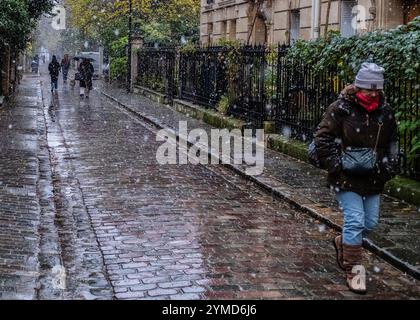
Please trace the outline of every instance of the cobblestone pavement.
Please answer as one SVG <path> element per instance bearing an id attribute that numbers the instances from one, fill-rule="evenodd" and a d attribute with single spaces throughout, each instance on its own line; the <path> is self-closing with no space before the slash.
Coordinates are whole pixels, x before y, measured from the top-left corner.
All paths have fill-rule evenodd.
<path id="1" fill-rule="evenodd" d="M 22 292 L 27 298 L 126 299 L 324 299 L 420 298 L 419 283 L 372 255 L 367 254 L 369 293 L 365 297 L 350 293 L 345 286 L 342 272 L 336 265 L 331 240 L 334 234 L 331 230 L 264 193 L 253 185 L 222 166 L 180 165 L 158 165 L 154 157 L 159 144 L 155 139 L 155 130 L 112 104 L 94 92 L 89 99 L 80 99 L 76 90 L 61 85 L 57 96 L 48 91 L 49 80 L 42 78 L 44 107 L 38 109 L 37 149 L 21 155 L 22 159 L 34 159 L 32 176 L 24 190 L 38 190 L 32 198 L 20 199 L 1 189 L 0 217 L 1 221 L 0 256 L 0 282 L 8 284 L 13 292 L 25 282 Z M 15 175 L 12 160 L 15 153 L 9 151 L 1 158 L 2 182 L 12 178 L 21 184 L 25 179 L 25 172 Z M 20 274 L 9 277 L 22 268 L 31 266 L 21 256 L 20 250 L 26 250 L 28 258 L 32 257 L 31 281 L 26 283 Z M 33 241 L 16 246 L 8 237 L 25 232 Z M 13 223 L 27 211 L 27 203 L 34 205 L 33 222 L 20 221 Z M 1 116 L 1 130 L 5 130 L 12 119 Z M 65 282 L 57 275 L 57 271 L 65 270 Z M 25 144 L 32 139 L 22 137 Z M 6 261 L 9 255 L 15 263 Z M 7 299 L 13 295 L 2 295 Z"/>
<path id="2" fill-rule="evenodd" d="M 278 180 L 279 184 L 293 191 L 295 200 L 305 203 L 312 202 L 318 204 L 317 210 L 324 216 L 338 225 L 342 225 L 343 219 L 334 196 L 334 192 L 326 187 L 326 172 L 318 169 L 309 164 L 272 150 L 266 148 L 265 153 L 264 172 L 263 176 L 273 180 Z M 368 236 L 379 247 L 386 250 L 404 262 L 409 264 L 420 271 L 420 209 L 403 201 L 382 194 L 381 201 L 381 215 L 380 222 L 376 230 Z M 179 121 L 188 121 L 188 129 L 201 128 L 209 132 L 212 127 L 207 124 L 152 101 L 140 95 L 127 94 L 125 90 L 101 83 L 101 90 L 115 97 L 120 101 L 133 109 L 159 121 L 165 126 L 177 129 Z"/>
<path id="3" fill-rule="evenodd" d="M 40 108 L 40 92 L 37 78 L 31 79 L 22 82 L 19 88 L 19 94 L 11 106 L 0 108 L 0 257 L 0 298 L 5 299 L 13 298 L 26 299 L 33 299 L 36 295 L 36 285 L 39 272 L 37 260 L 39 237 L 37 232 L 39 225 L 39 210 L 37 193 L 38 167 L 38 124 L 37 119 Z"/>

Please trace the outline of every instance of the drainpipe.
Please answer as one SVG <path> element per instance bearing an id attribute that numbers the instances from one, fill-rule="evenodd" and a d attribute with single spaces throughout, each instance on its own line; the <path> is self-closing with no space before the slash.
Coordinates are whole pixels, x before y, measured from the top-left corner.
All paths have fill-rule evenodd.
<path id="1" fill-rule="evenodd" d="M 312 18 L 311 35 L 311 39 L 318 39 L 320 36 L 320 14 L 321 4 L 321 0 L 312 0 Z"/>

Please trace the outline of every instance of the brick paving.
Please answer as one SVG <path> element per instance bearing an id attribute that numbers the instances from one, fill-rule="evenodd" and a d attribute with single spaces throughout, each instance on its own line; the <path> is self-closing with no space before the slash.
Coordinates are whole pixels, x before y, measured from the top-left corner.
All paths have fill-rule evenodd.
<path id="1" fill-rule="evenodd" d="M 48 90 L 48 81 L 43 77 L 44 108 L 37 109 L 38 130 L 23 139 L 25 148 L 30 149 L 29 141 L 39 141 L 31 153 L 25 150 L 16 164 L 10 160 L 16 153 L 1 154 L 2 186 L 4 181 L 27 182 L 28 192 L 35 189 L 33 197 L 18 198 L 2 190 L 0 208 L 1 233 L 0 244 L 0 281 L 8 284 L 14 293 L 22 292 L 27 298 L 124 299 L 362 299 L 382 298 L 403 299 L 420 297 L 418 282 L 371 254 L 366 254 L 370 290 L 367 296 L 358 296 L 347 291 L 342 272 L 336 265 L 331 242 L 334 232 L 284 203 L 274 199 L 249 182 L 222 166 L 182 165 L 158 165 L 154 156 L 160 143 L 155 141 L 155 130 L 112 104 L 97 93 L 93 93 L 89 100 L 79 98 L 77 90 L 60 86 L 58 96 L 52 97 Z M 20 277 L 10 278 L 20 267 L 30 269 L 31 265 L 21 259 L 18 249 L 25 250 L 34 263 L 29 284 Z M 66 284 L 63 290 L 50 285 L 53 281 L 52 270 L 57 264 L 66 270 Z M 36 240 L 20 243 L 17 247 L 9 239 L 17 230 Z M 22 217 L 30 205 L 35 209 L 28 215 L 34 222 L 20 221 L 10 228 L 17 217 Z M 18 171 L 20 161 L 27 161 L 34 160 L 30 169 Z M 3 131 L 13 119 L 1 116 Z M 6 266 L 7 253 L 13 257 L 15 264 Z M 2 286 L 0 290 L 3 299 L 10 298 Z"/>
<path id="2" fill-rule="evenodd" d="M 289 156 L 266 148 L 265 155 L 264 172 L 260 179 L 268 178 L 276 184 L 289 190 L 297 201 L 316 204 L 318 210 L 327 218 L 337 225 L 342 225 L 342 215 L 335 200 L 334 192 L 326 187 L 326 172 Z M 384 249 L 414 269 L 420 270 L 420 209 L 395 198 L 385 195 L 381 195 L 381 218 L 377 229 L 368 236 L 380 248 Z M 142 96 L 133 94 L 127 94 L 125 90 L 101 83 L 101 90 L 114 97 L 131 108 L 147 116 L 157 120 L 165 126 L 172 128 L 178 128 L 179 121 L 187 121 L 189 130 L 201 128 L 209 132 L 212 127 L 207 124 L 152 101 Z"/>
<path id="3" fill-rule="evenodd" d="M 37 193 L 37 184 L 39 172 L 38 163 L 38 136 L 37 131 L 38 127 L 37 116 L 40 105 L 40 94 L 39 85 L 33 85 L 39 81 L 35 78 L 23 81 L 19 88 L 19 94 L 11 104 L 0 109 L 0 233 L 0 299 L 33 299 L 36 295 L 37 280 L 39 276 L 38 260 L 39 242 L 40 241 L 38 231 L 40 214 Z"/>

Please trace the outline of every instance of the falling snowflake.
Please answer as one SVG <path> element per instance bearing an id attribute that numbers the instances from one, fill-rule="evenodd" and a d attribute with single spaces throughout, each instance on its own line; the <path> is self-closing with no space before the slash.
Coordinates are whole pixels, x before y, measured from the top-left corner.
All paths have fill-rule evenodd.
<path id="1" fill-rule="evenodd" d="M 13 125 L 11 124 L 9 124 L 8 128 L 11 129 L 12 129 Z"/>
<path id="2" fill-rule="evenodd" d="M 375 273 L 379 273 L 381 270 L 378 266 L 374 266 L 373 270 Z"/>
<path id="3" fill-rule="evenodd" d="M 290 138 L 291 136 L 291 128 L 287 126 L 286 126 L 282 128 L 282 135 L 286 137 L 286 138 Z"/>
<path id="4" fill-rule="evenodd" d="M 324 233 L 326 230 L 326 226 L 324 224 L 320 224 L 319 226 L 318 224 L 318 228 L 319 232 Z"/>

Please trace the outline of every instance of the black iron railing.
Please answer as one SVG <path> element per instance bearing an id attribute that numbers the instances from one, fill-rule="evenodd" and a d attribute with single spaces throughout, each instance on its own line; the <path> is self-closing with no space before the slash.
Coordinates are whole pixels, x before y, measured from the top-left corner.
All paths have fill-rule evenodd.
<path id="1" fill-rule="evenodd" d="M 231 106 L 228 112 L 238 118 L 242 119 L 256 127 L 261 127 L 264 119 L 265 121 L 265 105 L 266 101 L 265 92 L 265 83 L 267 66 L 266 55 L 266 46 L 243 46 L 238 51 L 237 63 L 235 69 L 232 73 L 233 77 L 231 86 L 233 90 Z"/>
<path id="2" fill-rule="evenodd" d="M 227 87 L 226 60 L 227 48 L 216 46 L 212 47 L 199 47 L 190 52 L 180 52 L 179 59 L 179 89 L 178 93 L 180 98 L 184 99 L 213 108 L 215 108 L 221 97 L 226 93 Z"/>
<path id="3" fill-rule="evenodd" d="M 398 120 L 400 135 L 399 139 L 401 167 L 405 175 L 413 177 L 420 180 L 420 138 L 419 134 L 420 130 L 420 70 L 417 70 L 415 78 L 410 80 L 404 79 L 393 79 L 385 82 L 385 91 L 387 100 L 394 109 Z M 414 149 L 415 145 L 417 145 L 417 149 Z"/>
<path id="4" fill-rule="evenodd" d="M 138 72 L 137 83 L 140 85 L 156 91 L 166 95 L 171 102 L 173 97 L 174 97 L 176 88 L 175 83 L 175 76 L 176 52 L 175 48 L 162 48 L 146 47 L 138 52 Z"/>
<path id="5" fill-rule="evenodd" d="M 307 142 L 311 141 L 314 131 L 327 107 L 337 98 L 339 93 L 351 79 L 343 78 L 334 65 L 325 70 L 315 70 L 313 66 L 306 62 L 287 58 L 288 47 L 284 46 L 269 48 L 262 46 L 242 46 L 238 48 L 215 46 L 211 47 L 198 47 L 187 51 L 174 48 L 143 48 L 139 53 L 139 69 L 138 84 L 166 94 L 170 100 L 177 97 L 211 108 L 220 108 L 220 102 L 228 102 L 227 114 L 245 120 L 252 128 L 262 127 L 264 120 L 274 121 L 278 132 L 289 137 Z M 401 166 L 405 174 L 418 179 L 420 175 L 420 149 L 412 151 L 416 142 L 415 138 L 418 134 L 420 90 L 419 71 L 417 71 L 417 78 L 413 80 L 402 79 L 386 81 L 385 92 L 400 121 L 400 136 Z"/>
<path id="6" fill-rule="evenodd" d="M 314 130 L 320 121 L 325 110 L 337 97 L 340 91 L 344 86 L 343 80 L 339 77 L 336 69 L 332 65 L 329 69 L 322 72 L 314 72 L 314 67 L 302 61 L 286 59 L 286 50 L 280 48 L 279 52 L 277 66 L 277 75 L 278 79 L 276 103 L 277 108 L 276 113 L 276 123 L 278 131 L 292 138 L 298 139 L 306 142 L 311 139 Z"/>

